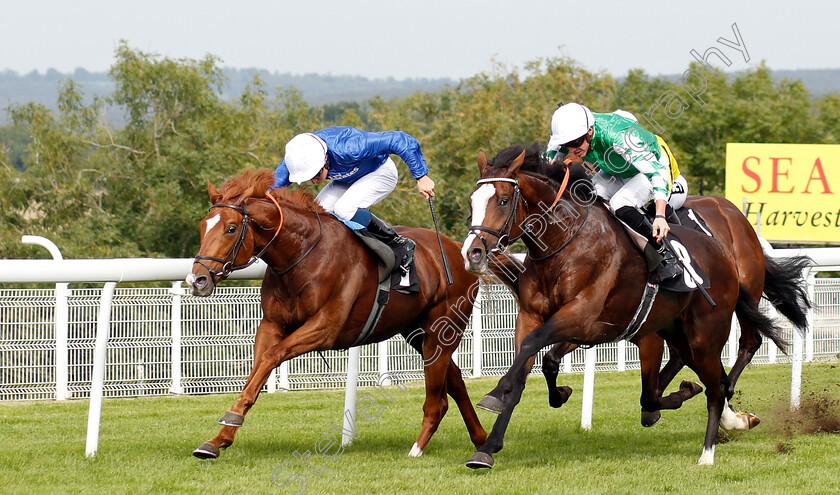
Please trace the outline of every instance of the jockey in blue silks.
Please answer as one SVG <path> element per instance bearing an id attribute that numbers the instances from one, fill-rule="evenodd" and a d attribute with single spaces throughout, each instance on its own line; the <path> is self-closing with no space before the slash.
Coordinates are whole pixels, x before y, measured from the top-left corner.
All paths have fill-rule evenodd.
<path id="1" fill-rule="evenodd" d="M 396 154 L 407 164 L 412 175 L 416 179 L 419 192 L 427 199 L 434 196 L 435 182 L 427 175 L 429 170 L 417 140 L 405 132 L 397 131 L 369 132 L 348 126 L 339 126 L 296 135 L 286 145 L 284 158 L 276 168 L 274 187 L 284 187 L 292 183 L 300 184 L 307 181 L 317 184 L 325 180 L 332 181 L 316 196 L 316 201 L 329 212 L 346 221 L 352 221 L 365 227 L 370 234 L 389 245 L 403 245 L 407 253 L 400 264 L 405 271 L 412 260 L 415 244 L 412 240 L 401 236 L 382 220 L 371 213 L 367 209 L 383 200 L 394 190 L 398 181 L 397 167 L 389 155 Z"/>

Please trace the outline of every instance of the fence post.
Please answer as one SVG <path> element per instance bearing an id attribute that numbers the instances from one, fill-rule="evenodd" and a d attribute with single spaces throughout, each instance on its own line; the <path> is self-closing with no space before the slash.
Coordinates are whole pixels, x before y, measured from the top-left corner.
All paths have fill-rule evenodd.
<path id="1" fill-rule="evenodd" d="M 277 390 L 277 367 L 270 372 L 268 379 L 266 383 L 266 393 L 275 393 Z"/>
<path id="2" fill-rule="evenodd" d="M 101 414 L 107 355 L 107 345 L 109 334 L 111 308 L 116 282 L 108 282 L 103 286 L 98 316 L 90 397 L 85 455 L 89 457 L 95 456 L 98 448 Z"/>
<path id="3" fill-rule="evenodd" d="M 808 269 L 808 274 L 806 278 L 807 284 L 807 292 L 811 305 L 807 312 L 807 328 L 805 336 L 805 362 L 812 362 L 814 354 L 814 338 L 815 330 L 814 326 L 815 318 L 816 296 L 816 278 L 817 272 Z"/>
<path id="4" fill-rule="evenodd" d="M 55 299 L 54 323 L 55 327 L 55 375 L 56 383 L 55 400 L 66 400 L 69 396 L 69 374 L 68 347 L 69 309 L 68 305 L 69 283 L 60 282 L 56 284 L 54 295 Z M 54 260 L 63 260 L 63 256 L 56 244 L 52 241 L 42 236 L 24 235 L 20 238 L 23 244 L 38 245 L 48 250 Z"/>
<path id="5" fill-rule="evenodd" d="M 379 342 L 377 345 L 378 361 L 379 383 L 384 386 L 391 385 L 391 379 L 388 372 L 388 362 L 389 358 L 388 354 L 389 342 L 390 339 Z"/>
<path id="6" fill-rule="evenodd" d="M 56 385 L 55 396 L 56 400 L 65 400 L 69 398 L 69 352 L 68 348 L 69 328 L 69 305 L 68 301 L 69 293 L 69 283 L 57 283 L 55 290 L 55 337 L 56 341 L 55 368 Z"/>
<path id="7" fill-rule="evenodd" d="M 595 367 L 597 356 L 596 351 L 596 347 L 593 346 L 585 350 L 585 360 L 582 397 L 581 428 L 585 430 L 591 430 L 592 426 L 592 415 L 594 400 L 594 385 Z"/>
<path id="8" fill-rule="evenodd" d="M 480 283 L 477 291 L 475 300 L 473 304 L 473 309 L 471 317 L 472 336 L 473 348 L 473 367 L 472 376 L 473 378 L 482 376 L 482 371 L 483 365 L 482 358 L 483 348 L 482 315 L 483 293 L 484 289 L 482 284 Z"/>
<path id="9" fill-rule="evenodd" d="M 356 413 L 356 402 L 358 381 L 360 364 L 360 346 L 350 348 L 347 369 L 347 373 L 343 422 L 343 428 L 341 446 L 348 446 L 352 444 L 353 438 Z"/>
<path id="10" fill-rule="evenodd" d="M 617 342 L 617 371 L 626 371 L 626 341 L 622 339 Z"/>
<path id="11" fill-rule="evenodd" d="M 176 281 L 171 284 L 170 294 L 172 295 L 171 322 L 171 337 L 172 341 L 171 354 L 171 383 L 170 392 L 174 394 L 183 394 L 182 375 L 182 292 L 181 281 Z"/>
<path id="12" fill-rule="evenodd" d="M 738 333 L 740 328 L 738 320 L 733 314 L 731 320 L 729 337 L 728 338 L 728 366 L 731 367 L 735 365 L 738 351 Z"/>
<path id="13" fill-rule="evenodd" d="M 799 409 L 800 405 L 801 385 L 803 342 L 802 337 L 798 331 L 794 330 L 793 335 L 793 342 L 791 376 L 791 386 L 790 409 L 792 411 Z"/>
<path id="14" fill-rule="evenodd" d="M 285 361 L 279 365 L 279 373 L 278 388 L 283 391 L 290 391 L 289 369 L 289 365 L 290 361 Z"/>

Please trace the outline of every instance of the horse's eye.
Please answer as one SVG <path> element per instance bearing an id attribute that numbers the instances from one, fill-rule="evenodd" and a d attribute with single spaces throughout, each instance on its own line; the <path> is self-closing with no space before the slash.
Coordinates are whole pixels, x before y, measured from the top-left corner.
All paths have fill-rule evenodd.
<path id="1" fill-rule="evenodd" d="M 231 234 L 235 233 L 237 229 L 237 226 L 234 224 L 230 224 L 232 225 L 229 225 L 226 231 L 226 233 Z"/>
<path id="2" fill-rule="evenodd" d="M 499 206 L 505 206 L 509 203 L 510 199 L 511 198 L 506 197 L 502 197 L 499 202 Z"/>

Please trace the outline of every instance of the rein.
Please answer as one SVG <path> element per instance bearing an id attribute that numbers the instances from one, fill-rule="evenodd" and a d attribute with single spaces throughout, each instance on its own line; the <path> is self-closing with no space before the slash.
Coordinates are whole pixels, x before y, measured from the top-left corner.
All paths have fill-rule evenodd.
<path id="1" fill-rule="evenodd" d="M 271 267 L 269 268 L 279 277 L 289 272 L 305 259 L 318 244 L 322 238 L 323 232 L 323 226 L 320 214 L 316 211 L 315 213 L 319 223 L 319 236 L 309 249 L 299 258 L 291 265 L 284 270 L 279 272 L 275 268 Z"/>

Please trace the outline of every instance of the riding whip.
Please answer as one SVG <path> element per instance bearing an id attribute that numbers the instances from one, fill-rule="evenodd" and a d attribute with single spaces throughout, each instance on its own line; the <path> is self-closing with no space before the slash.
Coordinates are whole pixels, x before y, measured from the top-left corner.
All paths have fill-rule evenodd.
<path id="1" fill-rule="evenodd" d="M 433 198 L 429 197 L 428 201 L 430 206 L 431 215 L 433 220 L 442 257 L 446 277 L 448 285 L 452 285 L 453 281 L 448 262 L 442 243 L 441 235 L 439 230 Z"/>

